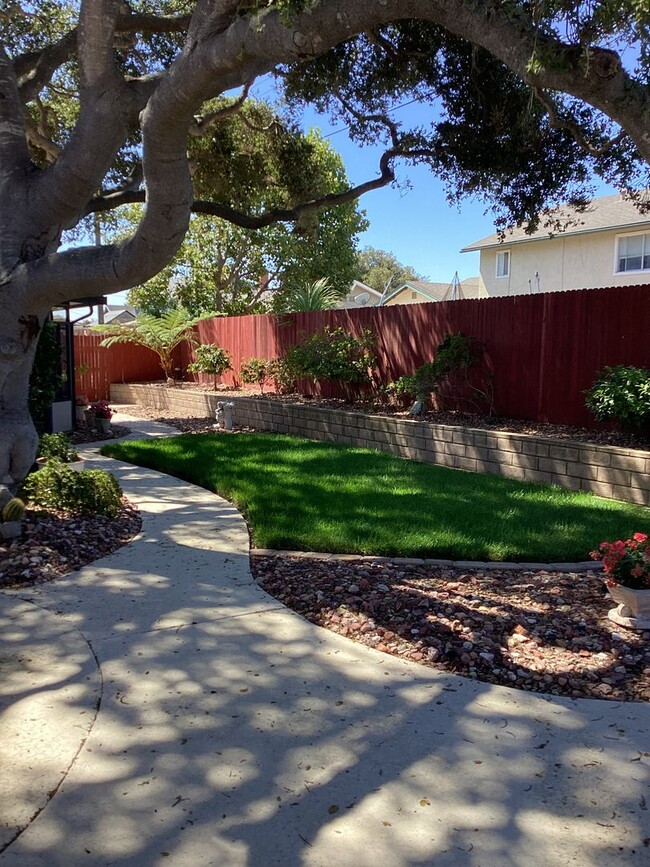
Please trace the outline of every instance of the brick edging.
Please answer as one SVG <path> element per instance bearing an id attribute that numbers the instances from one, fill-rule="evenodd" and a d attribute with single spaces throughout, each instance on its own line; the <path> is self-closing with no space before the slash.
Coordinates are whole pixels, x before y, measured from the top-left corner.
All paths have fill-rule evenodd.
<path id="1" fill-rule="evenodd" d="M 579 573 L 602 571 L 602 566 L 592 561 L 585 561 L 577 563 L 520 563 L 493 561 L 456 561 L 444 559 L 388 557 L 365 555 L 291 551 L 271 549 L 251 549 L 249 553 L 251 557 L 282 557 L 292 559 L 337 562 L 364 563 L 368 564 L 379 563 L 408 566 L 429 566 L 467 570 L 572 572 Z"/>
<path id="2" fill-rule="evenodd" d="M 169 388 L 158 384 L 123 384 L 111 384 L 111 400 L 120 403 L 138 403 L 184 417 L 213 415 L 218 400 L 233 401 L 236 425 L 389 452 L 398 456 L 462 470 L 492 474 L 523 481 L 544 483 L 646 506 L 650 505 L 650 452 L 567 440 L 561 441 L 535 435 L 434 424 L 419 419 L 374 415 L 302 404 L 283 403 L 279 400 Z"/>

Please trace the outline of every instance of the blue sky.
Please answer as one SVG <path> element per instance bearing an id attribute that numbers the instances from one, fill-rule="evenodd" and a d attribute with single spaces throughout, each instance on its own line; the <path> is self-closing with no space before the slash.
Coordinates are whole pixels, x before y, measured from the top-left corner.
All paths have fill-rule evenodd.
<path id="1" fill-rule="evenodd" d="M 410 188 L 387 187 L 367 193 L 359 202 L 370 222 L 370 228 L 360 237 L 360 247 L 370 246 L 392 252 L 402 264 L 412 266 L 418 272 L 434 282 L 451 282 L 456 270 L 461 280 L 479 274 L 479 253 L 460 253 L 461 248 L 496 231 L 486 202 L 475 198 L 463 200 L 460 206 L 450 206 L 446 199 L 443 185 L 426 166 L 412 166 L 402 162 L 395 165 L 398 180 L 410 180 Z M 343 158 L 350 182 L 356 184 L 378 175 L 378 160 L 384 148 L 368 146 L 361 148 L 349 138 L 342 122 L 333 126 L 327 117 L 310 110 L 304 116 L 303 126 L 319 128 Z M 430 121 L 432 115 L 419 104 L 392 112 L 392 118 L 414 124 Z M 617 191 L 596 181 L 597 195 L 607 195 Z M 255 88 L 256 95 L 264 94 L 264 88 Z"/>

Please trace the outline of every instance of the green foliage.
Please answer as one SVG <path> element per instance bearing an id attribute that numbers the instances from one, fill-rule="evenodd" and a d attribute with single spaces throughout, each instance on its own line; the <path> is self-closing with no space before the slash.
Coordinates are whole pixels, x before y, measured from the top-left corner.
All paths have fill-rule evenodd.
<path id="1" fill-rule="evenodd" d="M 374 333 L 365 328 L 359 338 L 345 331 L 342 327 L 334 328 L 326 326 L 324 330 L 311 335 L 300 344 L 289 348 L 285 357 L 286 369 L 297 378 L 303 377 L 315 380 L 332 380 L 345 383 L 362 383 L 371 381 L 371 373 L 375 366 L 376 361 L 373 351 L 375 343 Z"/>
<path id="2" fill-rule="evenodd" d="M 29 384 L 29 410 L 37 430 L 41 431 L 46 427 L 48 413 L 60 385 L 60 379 L 59 372 L 62 349 L 57 337 L 57 331 L 55 323 L 49 321 L 44 324 L 40 334 Z"/>
<path id="3" fill-rule="evenodd" d="M 394 381 L 387 384 L 386 391 L 388 395 L 393 395 L 399 399 L 414 399 L 417 395 L 417 389 L 415 375 L 411 374 L 405 374 Z"/>
<path id="4" fill-rule="evenodd" d="M 431 394 L 438 390 L 442 382 L 455 372 L 473 367 L 479 360 L 478 349 L 474 340 L 460 333 L 447 335 L 438 347 L 433 361 L 425 363 L 416 370 L 412 377 L 407 377 L 405 385 L 412 386 L 418 399 L 426 402 Z"/>
<path id="5" fill-rule="evenodd" d="M 157 354 L 162 368 L 168 380 L 172 380 L 173 370 L 173 350 L 185 340 L 193 341 L 193 327 L 202 317 L 191 317 L 187 311 L 182 308 L 177 308 L 157 317 L 141 314 L 130 324 L 102 325 L 95 326 L 93 330 L 109 335 L 99 345 L 105 347 L 123 343 L 131 343 L 148 348 Z"/>
<path id="6" fill-rule="evenodd" d="M 626 426 L 638 427 L 650 421 L 650 369 L 620 365 L 603 369 L 590 389 L 585 392 L 585 404 L 599 421 L 605 421 L 613 419 Z"/>
<path id="7" fill-rule="evenodd" d="M 258 358 L 249 358 L 240 366 L 239 376 L 242 381 L 247 384 L 257 384 L 263 394 L 264 385 L 276 375 L 277 371 L 277 360 L 270 360 Z"/>
<path id="8" fill-rule="evenodd" d="M 244 229 L 217 218 L 203 215 L 193 217 L 186 238 L 174 260 L 154 278 L 130 291 L 129 301 L 144 312 L 158 316 L 179 303 L 194 315 L 216 312 L 231 315 L 269 311 L 271 299 L 270 287 L 281 309 L 304 309 L 282 306 L 283 295 L 304 291 L 304 284 L 327 276 L 337 294 L 344 294 L 355 276 L 356 241 L 359 234 L 367 228 L 367 221 L 354 201 L 303 218 L 296 227 L 284 221 L 257 230 Z M 304 134 L 297 124 L 280 115 L 266 103 L 249 99 L 236 113 L 224 116 L 203 136 L 191 136 L 190 153 L 195 169 L 193 179 L 197 198 L 210 199 L 248 213 L 293 208 L 299 203 L 347 189 L 348 181 L 342 159 L 317 130 Z M 111 237 L 123 237 L 132 232 L 142 213 L 141 205 L 122 209 L 122 219 L 108 230 Z M 232 105 L 232 99 L 219 98 L 208 103 L 204 110 L 223 110 Z"/>
<path id="9" fill-rule="evenodd" d="M 187 371 L 194 373 L 205 373 L 213 376 L 214 390 L 217 391 L 217 378 L 226 371 L 232 369 L 229 353 L 227 351 L 216 344 L 203 344 L 194 347 L 194 361 L 187 365 Z"/>
<path id="10" fill-rule="evenodd" d="M 279 295 L 274 308 L 280 313 L 294 312 L 315 312 L 335 308 L 346 292 L 335 288 L 328 278 L 322 278 L 311 283 L 291 286 Z"/>
<path id="11" fill-rule="evenodd" d="M 79 515 L 96 514 L 110 517 L 116 515 L 120 508 L 122 491 L 115 478 L 108 472 L 101 470 L 84 470 L 77 473 L 58 460 L 54 459 L 48 462 L 45 467 L 28 476 L 22 489 L 30 503 L 45 508 L 59 510 Z"/>
<path id="12" fill-rule="evenodd" d="M 297 374 L 290 360 L 286 358 L 275 359 L 270 362 L 270 374 L 277 391 L 282 394 L 288 394 L 295 391 Z"/>
<path id="13" fill-rule="evenodd" d="M 392 253 L 370 247 L 366 247 L 357 254 L 357 279 L 381 293 L 388 289 L 395 289 L 405 282 L 411 280 L 426 280 L 411 267 L 402 265 Z"/>
<path id="14" fill-rule="evenodd" d="M 25 511 L 25 503 L 19 497 L 12 497 L 4 506 L 2 509 L 1 516 L 2 522 L 12 522 L 21 520 Z"/>
<path id="15" fill-rule="evenodd" d="M 38 457 L 50 459 L 59 459 L 65 463 L 78 460 L 79 457 L 72 445 L 69 436 L 62 431 L 57 433 L 45 433 L 41 435 L 39 443 Z"/>

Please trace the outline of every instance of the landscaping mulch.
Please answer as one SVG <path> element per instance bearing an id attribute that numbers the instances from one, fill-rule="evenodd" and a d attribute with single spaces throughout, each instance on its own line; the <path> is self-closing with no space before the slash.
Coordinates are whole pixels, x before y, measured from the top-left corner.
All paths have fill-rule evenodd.
<path id="1" fill-rule="evenodd" d="M 615 606 L 605 591 L 604 582 L 593 574 L 538 571 L 478 571 L 384 563 L 364 563 L 303 560 L 283 556 L 259 557 L 251 558 L 253 572 L 262 589 L 313 623 L 378 650 L 440 670 L 491 683 L 560 696 L 628 701 L 650 701 L 650 632 L 637 632 L 618 626 L 607 618 L 607 611 Z"/>
<path id="2" fill-rule="evenodd" d="M 75 431 L 70 435 L 71 442 L 75 445 L 81 445 L 87 443 L 91 443 L 104 441 L 108 441 L 126 436 L 132 432 L 126 425 L 111 424 L 111 428 L 109 433 L 100 432 L 94 428 L 90 428 L 85 425 L 77 424 Z"/>
<path id="3" fill-rule="evenodd" d="M 101 516 L 71 516 L 64 513 L 27 508 L 23 522 L 23 534 L 21 538 L 0 543 L 0 587 L 18 587 L 42 583 L 53 580 L 115 551 L 131 540 L 140 530 L 142 524 L 139 510 L 126 499 L 122 497 L 122 506 L 118 514 L 112 518 Z"/>

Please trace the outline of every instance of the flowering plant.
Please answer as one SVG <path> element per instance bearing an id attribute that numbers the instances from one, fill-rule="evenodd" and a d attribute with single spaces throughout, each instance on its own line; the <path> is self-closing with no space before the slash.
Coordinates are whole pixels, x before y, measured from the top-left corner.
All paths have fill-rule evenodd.
<path id="1" fill-rule="evenodd" d="M 78 406 L 84 407 L 88 406 L 89 402 L 88 396 L 84 394 L 80 394 L 75 396 L 75 405 Z"/>
<path id="2" fill-rule="evenodd" d="M 632 538 L 624 541 L 606 542 L 601 543 L 596 551 L 590 553 L 591 559 L 601 559 L 606 573 L 606 583 L 610 586 L 622 585 L 634 589 L 650 589 L 650 542 L 647 535 L 642 533 L 635 533 Z"/>
<path id="3" fill-rule="evenodd" d="M 107 401 L 98 400 L 90 404 L 90 409 L 96 418 L 100 418 L 111 419 L 113 412 Z"/>

